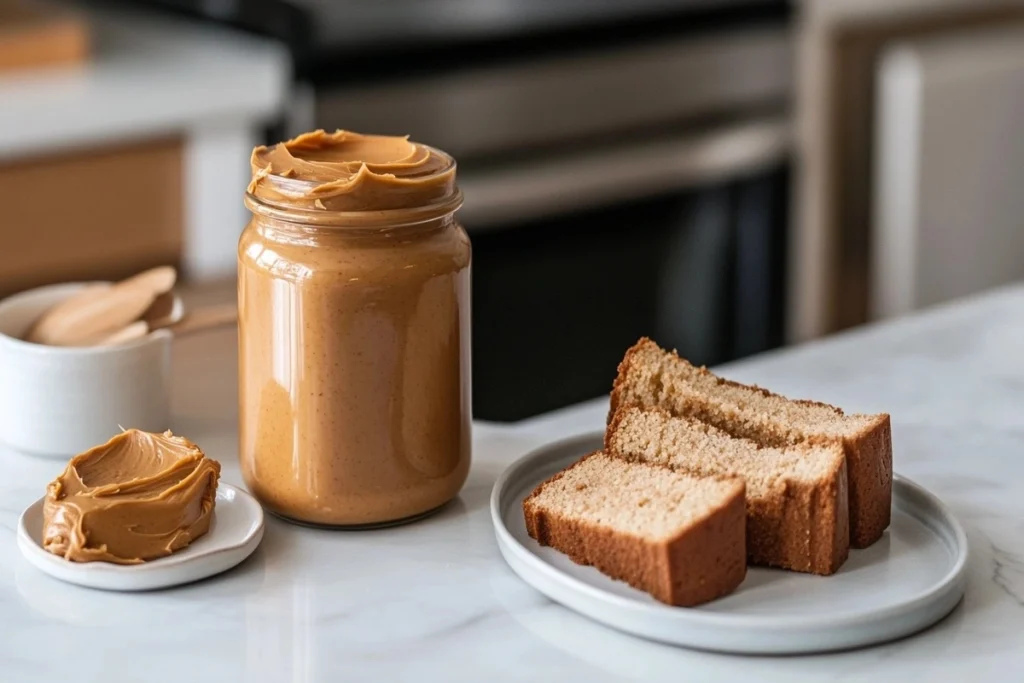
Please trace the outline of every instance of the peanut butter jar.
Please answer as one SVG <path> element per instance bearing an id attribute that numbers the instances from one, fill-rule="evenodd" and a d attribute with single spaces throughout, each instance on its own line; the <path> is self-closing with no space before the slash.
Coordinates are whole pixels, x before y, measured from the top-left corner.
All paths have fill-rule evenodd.
<path id="1" fill-rule="evenodd" d="M 314 525 L 360 527 L 401 523 L 429 514 L 455 497 L 467 478 L 471 449 L 470 345 L 470 241 L 454 215 L 463 200 L 456 184 L 456 162 L 447 154 L 404 138 L 317 131 L 268 147 L 257 147 L 252 154 L 252 179 L 244 200 L 253 215 L 240 240 L 238 278 L 240 383 L 240 463 L 247 486 L 268 510 L 290 520 Z"/>

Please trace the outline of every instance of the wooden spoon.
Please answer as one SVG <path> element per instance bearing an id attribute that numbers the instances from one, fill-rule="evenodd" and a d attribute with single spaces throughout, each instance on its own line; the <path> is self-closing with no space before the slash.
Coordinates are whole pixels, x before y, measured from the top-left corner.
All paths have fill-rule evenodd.
<path id="1" fill-rule="evenodd" d="M 162 327 L 174 322 L 175 305 L 177 300 L 173 291 L 168 291 L 159 295 L 153 302 L 142 318 L 150 327 Z"/>
<path id="2" fill-rule="evenodd" d="M 163 266 L 143 272 L 110 286 L 100 287 L 99 291 L 90 291 L 88 297 L 81 293 L 73 297 L 72 306 L 65 302 L 48 311 L 36 324 L 27 339 L 34 342 L 58 346 L 79 346 L 96 344 L 137 320 L 149 309 L 157 298 L 171 289 L 176 281 L 176 271 L 173 267 Z"/>
<path id="3" fill-rule="evenodd" d="M 80 308 L 101 297 L 114 286 L 110 283 L 97 283 L 87 285 L 70 297 L 50 309 L 35 322 L 24 339 L 34 343 L 46 343 L 46 339 L 59 337 L 64 318 Z"/>
<path id="4" fill-rule="evenodd" d="M 180 320 L 161 328 L 170 330 L 175 336 L 184 336 L 220 327 L 228 326 L 237 324 L 238 318 L 238 310 L 235 304 L 220 305 L 203 307 L 187 313 Z"/>
<path id="5" fill-rule="evenodd" d="M 96 345 L 101 346 L 106 346 L 126 343 L 144 337 L 149 331 L 149 327 L 145 320 L 138 320 L 122 328 L 99 341 Z"/>
<path id="6" fill-rule="evenodd" d="M 150 325 L 143 319 L 130 324 L 99 341 L 98 345 L 104 346 L 125 343 L 139 339 L 154 331 L 161 329 L 166 329 L 176 336 L 184 336 L 238 323 L 237 308 L 233 305 L 224 305 L 201 308 L 185 314 L 181 320 L 161 325 Z"/>
<path id="7" fill-rule="evenodd" d="M 171 266 L 159 266 L 139 273 L 120 282 L 117 286 L 137 287 L 151 291 L 156 296 L 169 292 L 176 285 L 177 271 Z"/>

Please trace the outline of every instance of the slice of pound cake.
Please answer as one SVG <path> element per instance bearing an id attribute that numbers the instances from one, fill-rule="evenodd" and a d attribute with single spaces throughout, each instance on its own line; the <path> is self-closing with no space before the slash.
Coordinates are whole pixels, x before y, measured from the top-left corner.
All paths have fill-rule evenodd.
<path id="1" fill-rule="evenodd" d="M 523 503 L 527 532 L 538 542 L 561 551 L 578 564 L 594 566 L 603 573 L 646 592 L 662 602 L 678 606 L 694 606 L 730 593 L 743 581 L 746 571 L 744 484 L 738 479 L 696 478 L 661 467 L 629 462 L 598 451 L 589 455 L 541 484 Z"/>
<path id="2" fill-rule="evenodd" d="M 835 573 L 847 557 L 849 548 L 848 506 L 845 459 L 841 444 L 834 442 L 778 448 L 763 447 L 750 440 L 734 437 L 705 423 L 689 418 L 674 417 L 665 411 L 627 407 L 615 412 L 606 432 L 605 451 L 631 461 L 668 467 L 693 476 L 741 477 L 746 483 L 746 542 L 750 563 L 825 575 Z"/>
<path id="3" fill-rule="evenodd" d="M 811 401 L 791 400 L 757 387 L 739 384 L 720 378 L 703 368 L 695 367 L 674 353 L 665 352 L 649 339 L 641 340 L 626 353 L 613 388 L 609 418 L 621 407 L 632 405 L 665 410 L 676 416 L 688 416 L 710 424 L 734 436 L 750 439 L 763 446 L 782 447 L 789 445 L 833 441 L 841 443 L 846 457 L 849 493 L 850 544 L 856 548 L 867 547 L 879 539 L 890 523 L 892 486 L 892 453 L 890 420 L 888 414 L 866 415 L 846 414 L 836 407 Z"/>

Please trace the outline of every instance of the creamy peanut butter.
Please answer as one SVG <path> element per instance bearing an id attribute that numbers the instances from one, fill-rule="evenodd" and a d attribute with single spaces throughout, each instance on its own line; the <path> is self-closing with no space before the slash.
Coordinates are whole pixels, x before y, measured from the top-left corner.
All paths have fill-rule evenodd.
<path id="1" fill-rule="evenodd" d="M 322 525 L 373 525 L 416 517 L 453 499 L 465 481 L 470 462 L 469 285 L 470 244 L 451 214 L 460 204 L 453 160 L 443 153 L 404 138 L 317 131 L 274 146 L 256 148 L 252 157 L 253 176 L 246 202 L 255 215 L 239 244 L 240 391 L 240 455 L 243 474 L 251 491 L 270 510 L 288 518 Z"/>
<path id="2" fill-rule="evenodd" d="M 72 458 L 60 476 L 48 485 L 44 505 L 43 545 L 48 551 L 75 562 L 103 561 L 120 564 L 134 564 L 168 555 L 183 548 L 209 531 L 220 472 L 220 464 L 210 459 L 192 442 L 169 432 L 154 434 L 132 429 L 118 434 L 107 442 Z"/>
<path id="3" fill-rule="evenodd" d="M 375 211 L 425 206 L 454 196 L 455 164 L 451 158 L 430 148 L 410 141 L 405 137 L 366 135 L 341 130 L 331 133 L 318 130 L 272 146 L 255 148 L 251 157 L 252 177 L 248 190 L 250 194 L 267 201 L 303 208 L 313 208 L 328 211 Z"/>

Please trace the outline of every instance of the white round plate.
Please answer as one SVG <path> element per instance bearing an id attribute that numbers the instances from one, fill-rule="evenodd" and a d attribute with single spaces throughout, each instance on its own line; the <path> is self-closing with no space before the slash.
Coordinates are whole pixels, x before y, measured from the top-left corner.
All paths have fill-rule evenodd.
<path id="1" fill-rule="evenodd" d="M 191 582 L 226 571 L 246 559 L 260 543 L 264 530 L 264 513 L 258 502 L 247 493 L 231 485 L 220 483 L 217 491 L 214 515 L 209 532 L 185 548 L 169 556 L 135 565 L 120 565 L 104 562 L 77 563 L 68 561 L 45 550 L 42 545 L 43 498 L 32 504 L 21 514 L 17 535 L 18 545 L 24 557 L 37 568 L 58 579 L 86 587 L 117 591 L 139 591 L 163 588 Z"/>
<path id="2" fill-rule="evenodd" d="M 491 512 L 499 548 L 508 565 L 526 582 L 556 602 L 615 629 L 665 643 L 723 652 L 757 654 L 797 654 L 852 648 L 891 640 L 925 629 L 949 613 L 959 602 L 965 590 L 968 548 L 965 532 L 944 505 L 928 491 L 897 474 L 894 482 L 892 523 L 882 539 L 866 550 L 852 550 L 841 570 L 830 578 L 765 568 L 749 568 L 746 579 L 734 594 L 696 608 L 682 608 L 665 605 L 623 583 L 605 577 L 594 568 L 578 565 L 553 548 L 540 546 L 526 532 L 521 503 L 537 485 L 578 458 L 601 447 L 602 436 L 599 432 L 548 445 L 513 463 L 498 479 L 491 495 Z"/>

